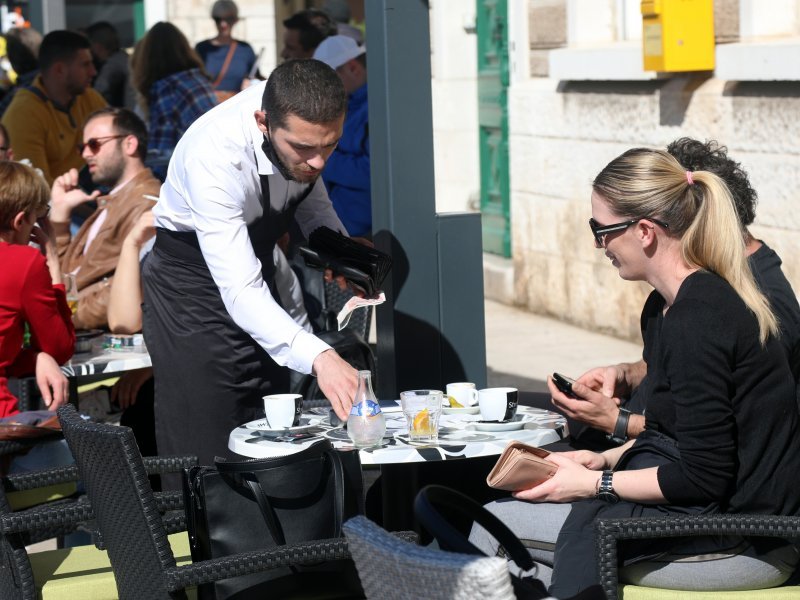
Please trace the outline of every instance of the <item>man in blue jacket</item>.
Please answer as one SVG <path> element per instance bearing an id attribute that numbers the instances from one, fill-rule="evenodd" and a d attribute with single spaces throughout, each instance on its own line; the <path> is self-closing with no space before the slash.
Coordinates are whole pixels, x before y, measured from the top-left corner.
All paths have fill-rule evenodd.
<path id="1" fill-rule="evenodd" d="M 371 237 L 371 207 L 367 88 L 366 49 L 347 36 L 337 35 L 324 39 L 314 53 L 314 58 L 327 64 L 337 72 L 348 95 L 348 107 L 342 136 L 337 148 L 329 158 L 322 177 L 335 210 L 351 237 Z"/>

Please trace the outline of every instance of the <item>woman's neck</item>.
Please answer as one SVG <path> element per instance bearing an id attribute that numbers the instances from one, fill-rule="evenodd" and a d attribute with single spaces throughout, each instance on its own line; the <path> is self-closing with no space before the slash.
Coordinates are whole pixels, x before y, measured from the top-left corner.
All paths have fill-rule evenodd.
<path id="1" fill-rule="evenodd" d="M 221 46 L 226 45 L 230 45 L 233 39 L 231 34 L 227 34 L 229 35 L 218 34 L 212 41 L 213 44 Z"/>
<path id="2" fill-rule="evenodd" d="M 649 284 L 653 286 L 665 300 L 667 309 L 673 304 L 683 282 L 690 275 L 699 270 L 699 267 L 690 267 L 683 259 L 678 247 L 671 252 L 662 254 L 646 279 Z"/>

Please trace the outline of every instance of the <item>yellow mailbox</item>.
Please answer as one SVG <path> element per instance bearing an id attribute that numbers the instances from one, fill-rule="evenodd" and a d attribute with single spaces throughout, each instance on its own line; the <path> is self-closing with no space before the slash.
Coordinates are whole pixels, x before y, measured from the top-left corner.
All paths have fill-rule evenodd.
<path id="1" fill-rule="evenodd" d="M 669 72 L 684 71 L 713 70 L 715 65 L 715 45 L 713 21 L 713 0 L 641 0 L 641 9 L 643 24 L 643 46 L 644 70 Z"/>

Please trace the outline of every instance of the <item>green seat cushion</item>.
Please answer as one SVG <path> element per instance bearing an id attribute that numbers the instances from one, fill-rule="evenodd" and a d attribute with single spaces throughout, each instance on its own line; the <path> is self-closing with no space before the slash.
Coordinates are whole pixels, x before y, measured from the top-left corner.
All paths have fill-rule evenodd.
<path id="1" fill-rule="evenodd" d="M 107 553 L 89 545 L 70 548 L 33 553 L 29 555 L 34 575 L 34 581 L 38 595 L 43 600 L 116 600 L 118 596 L 113 574 Z M 191 563 L 188 535 L 184 532 L 169 535 L 169 541 L 178 565 Z"/>
<path id="2" fill-rule="evenodd" d="M 61 484 L 57 484 L 28 490 L 12 492 L 7 493 L 7 498 L 12 510 L 16 511 L 73 495 L 77 490 L 77 485 L 74 481 Z"/>
<path id="3" fill-rule="evenodd" d="M 795 600 L 800 597 L 800 586 L 790 586 L 757 590 L 733 591 L 694 591 L 672 590 L 629 585 L 619 586 L 619 600 L 791 600 Z"/>

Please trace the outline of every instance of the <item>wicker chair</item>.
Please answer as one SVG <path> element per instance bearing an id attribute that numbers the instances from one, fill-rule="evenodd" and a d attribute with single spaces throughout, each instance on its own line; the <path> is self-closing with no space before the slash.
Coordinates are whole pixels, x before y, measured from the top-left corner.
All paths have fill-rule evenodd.
<path id="1" fill-rule="evenodd" d="M 755 599 L 776 600 L 800 598 L 800 586 L 789 585 L 775 588 L 756 590 L 711 592 L 696 592 L 681 590 L 658 589 L 631 585 L 620 585 L 618 571 L 618 540 L 630 539 L 667 538 L 690 536 L 721 535 L 735 535 L 792 539 L 800 539 L 800 517 L 718 514 L 717 515 L 655 518 L 599 519 L 596 523 L 596 538 L 600 581 L 608 599 L 641 600 L 747 600 Z"/>
<path id="2" fill-rule="evenodd" d="M 506 561 L 497 557 L 484 557 L 452 553 L 415 545 L 397 538 L 363 516 L 348 520 L 343 528 L 367 598 L 385 600 L 415 600 L 419 598 L 430 600 L 471 600 L 477 598 L 484 600 L 509 600 L 515 597 Z"/>
<path id="3" fill-rule="evenodd" d="M 342 538 L 301 543 L 268 550 L 250 552 L 178 566 L 167 541 L 167 535 L 147 479 L 143 463 L 130 428 L 85 422 L 79 417 L 72 406 L 63 406 L 58 412 L 64 434 L 74 455 L 94 511 L 97 525 L 105 542 L 116 580 L 119 599 L 186 598 L 185 588 L 211 582 L 286 566 L 315 564 L 324 561 L 350 558 L 346 540 Z"/>
<path id="4" fill-rule="evenodd" d="M 26 545 L 71 533 L 80 528 L 91 529 L 91 522 L 94 518 L 92 508 L 86 496 L 66 497 L 75 491 L 79 473 L 76 467 L 68 466 L 3 477 L 0 489 L 0 588 L 2 597 L 27 600 L 42 597 L 44 586 L 48 589 L 47 597 L 76 597 L 76 592 L 85 591 L 86 580 L 90 579 L 95 588 L 115 585 L 106 552 L 90 546 L 41 552 L 28 556 Z M 158 510 L 167 512 L 168 532 L 173 533 L 186 529 L 182 495 L 178 493 L 160 493 L 157 499 Z M 146 458 L 148 473 L 153 474 L 172 472 L 197 463 L 195 457 Z M 29 506 L 31 492 L 42 498 L 60 498 L 49 502 L 14 511 L 14 505 Z M 101 547 L 103 541 L 95 535 L 95 542 Z M 58 581 L 47 581 L 58 572 Z"/>

